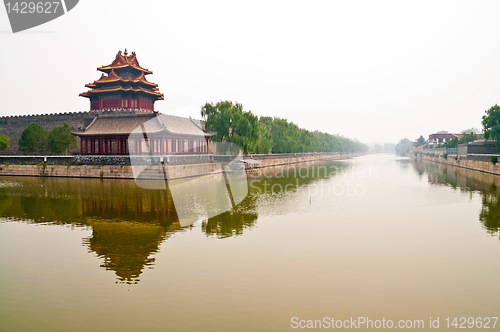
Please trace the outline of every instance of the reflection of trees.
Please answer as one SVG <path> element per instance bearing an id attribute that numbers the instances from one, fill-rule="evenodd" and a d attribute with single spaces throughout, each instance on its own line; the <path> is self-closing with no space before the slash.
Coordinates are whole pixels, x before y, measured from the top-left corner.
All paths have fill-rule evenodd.
<path id="1" fill-rule="evenodd" d="M 303 187 L 320 180 L 327 179 L 344 170 L 350 165 L 336 161 L 324 161 L 307 164 L 290 165 L 279 167 L 273 167 L 261 169 L 258 173 L 248 174 L 249 186 L 248 196 L 237 206 L 232 210 L 208 219 L 202 223 L 202 230 L 209 236 L 215 236 L 219 238 L 226 238 L 243 234 L 244 230 L 253 226 L 258 217 L 257 208 L 261 201 L 264 200 L 266 204 L 284 204 L 291 196 L 295 192 Z"/>
<path id="2" fill-rule="evenodd" d="M 409 170 L 409 168 L 411 161 L 409 158 L 404 158 L 399 159 L 396 159 L 396 160 L 400 166 L 401 169 L 405 171 Z"/>
<path id="3" fill-rule="evenodd" d="M 500 177 L 495 175 L 460 168 L 443 164 L 439 164 L 422 161 L 414 161 L 414 169 L 420 174 L 420 172 L 426 172 L 428 177 L 428 182 L 432 184 L 448 186 L 463 192 L 477 192 L 481 193 L 482 199 L 482 207 L 479 218 L 486 230 L 491 234 L 498 233 L 500 229 Z"/>
<path id="4" fill-rule="evenodd" d="M 254 200 L 245 200 L 234 209 L 226 212 L 214 217 L 210 218 L 202 223 L 202 230 L 208 235 L 214 235 L 220 238 L 225 238 L 233 236 L 242 235 L 244 229 L 252 227 L 257 219 L 258 215 L 255 210 Z"/>
<path id="5" fill-rule="evenodd" d="M 500 196 L 498 193 L 497 187 L 493 183 L 490 187 L 489 191 L 483 193 L 482 200 L 483 205 L 480 214 L 480 219 L 487 230 L 491 233 L 497 233 L 500 228 Z"/>

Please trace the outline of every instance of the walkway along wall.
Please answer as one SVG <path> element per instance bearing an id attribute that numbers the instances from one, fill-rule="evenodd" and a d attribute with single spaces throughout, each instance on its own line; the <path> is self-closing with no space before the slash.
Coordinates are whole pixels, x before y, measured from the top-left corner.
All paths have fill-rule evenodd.
<path id="1" fill-rule="evenodd" d="M 25 157 L 28 158 L 41 158 L 40 162 L 36 159 L 37 164 L 8 164 L 0 158 L 0 176 L 28 176 L 51 177 L 70 177 L 114 179 L 134 179 L 132 166 L 128 165 L 119 164 L 124 159 L 118 159 L 118 164 L 82 165 L 50 165 L 51 159 L 47 156 L 47 163 L 43 163 L 44 157 Z M 256 155 L 252 156 L 252 160 L 261 161 L 257 164 L 252 164 L 252 168 L 266 167 L 321 160 L 334 159 L 347 159 L 355 156 L 358 154 L 341 154 L 337 153 L 325 154 L 311 153 L 309 154 Z M 211 174 L 221 172 L 222 166 L 220 163 L 204 162 L 198 163 L 176 164 L 164 164 L 163 171 L 168 179 L 177 179 Z M 157 169 L 151 173 L 151 178 L 157 178 Z M 148 173 L 144 173 L 143 178 L 149 178 Z M 106 156 L 109 164 L 111 156 Z M 60 161 L 64 161 L 64 157 L 58 157 Z"/>
<path id="2" fill-rule="evenodd" d="M 496 175 L 500 175 L 500 158 L 499 156 L 499 161 L 495 164 L 493 164 L 490 159 L 490 156 L 476 156 L 472 155 L 466 156 L 449 155 L 445 158 L 439 155 L 434 156 L 422 154 L 418 154 L 412 157 L 433 162 L 445 164 L 467 169 L 483 172 Z"/>

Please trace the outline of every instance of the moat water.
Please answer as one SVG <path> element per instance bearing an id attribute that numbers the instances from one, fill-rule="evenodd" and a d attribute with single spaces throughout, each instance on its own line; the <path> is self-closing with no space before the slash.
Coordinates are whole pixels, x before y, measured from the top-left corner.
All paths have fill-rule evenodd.
<path id="1" fill-rule="evenodd" d="M 450 317 L 475 317 L 500 316 L 500 240 L 500 177 L 438 164 L 413 161 L 389 155 L 369 155 L 342 161 L 327 161 L 270 168 L 248 174 L 249 194 L 237 208 L 212 218 L 181 226 L 169 191 L 141 189 L 131 180 L 0 177 L 0 331 L 272 331 L 291 330 L 296 321 L 366 317 L 372 319 L 421 320 L 428 324 L 429 319 Z"/>

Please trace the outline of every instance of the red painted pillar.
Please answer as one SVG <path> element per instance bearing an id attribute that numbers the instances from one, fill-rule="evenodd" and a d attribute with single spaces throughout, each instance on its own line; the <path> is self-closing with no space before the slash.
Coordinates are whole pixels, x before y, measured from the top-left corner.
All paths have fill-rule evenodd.
<path id="1" fill-rule="evenodd" d="M 102 155 L 103 153 L 102 154 L 103 148 L 103 140 L 102 138 L 98 138 L 98 154 Z"/>

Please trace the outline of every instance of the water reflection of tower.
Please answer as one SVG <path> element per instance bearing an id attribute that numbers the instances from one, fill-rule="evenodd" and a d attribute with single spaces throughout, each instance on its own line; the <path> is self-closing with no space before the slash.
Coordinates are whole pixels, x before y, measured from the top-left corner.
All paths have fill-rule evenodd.
<path id="1" fill-rule="evenodd" d="M 155 261 L 154 255 L 158 252 L 160 244 L 168 238 L 170 234 L 183 229 L 177 220 L 174 205 L 168 190 L 139 190 L 135 189 L 124 194 L 115 194 L 101 190 L 100 195 L 89 195 L 81 199 L 82 214 L 92 228 L 92 236 L 84 240 L 84 244 L 88 246 L 90 252 L 94 252 L 104 260 L 100 267 L 115 271 L 119 282 L 131 284 L 139 282 L 139 277 L 145 268 L 152 268 Z"/>
<path id="2" fill-rule="evenodd" d="M 92 236 L 84 240 L 84 244 L 88 245 L 89 252 L 94 252 L 105 261 L 101 265 L 101 267 L 114 271 L 118 277 L 119 282 L 128 283 L 138 283 L 140 275 L 145 268 L 152 268 L 155 261 L 154 255 L 158 252 L 160 244 L 173 232 L 182 229 L 178 223 L 171 224 L 169 228 L 162 225 L 150 223 L 141 223 L 125 221 L 90 221 L 89 223 L 92 228 Z"/>

